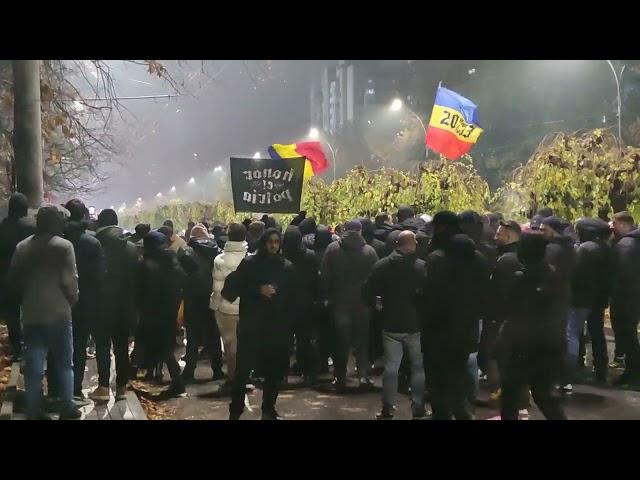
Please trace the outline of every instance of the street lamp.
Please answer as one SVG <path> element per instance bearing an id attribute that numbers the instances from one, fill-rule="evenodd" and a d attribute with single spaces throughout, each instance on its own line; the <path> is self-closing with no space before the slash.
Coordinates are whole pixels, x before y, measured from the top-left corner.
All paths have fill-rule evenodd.
<path id="1" fill-rule="evenodd" d="M 164 195 L 160 192 L 159 192 L 156 194 L 156 198 L 160 198 Z"/>
<path id="2" fill-rule="evenodd" d="M 313 140 L 318 140 L 320 136 L 319 130 L 316 128 L 312 127 L 309 131 L 308 137 Z"/>
<path id="3" fill-rule="evenodd" d="M 621 124 L 621 105 L 620 84 L 626 65 L 623 65 L 619 75 L 616 71 L 611 61 L 610 60 L 606 60 L 612 71 L 615 79 L 616 84 L 617 98 L 617 106 L 618 128 L 618 136 L 620 152 L 622 152 Z"/>
<path id="4" fill-rule="evenodd" d="M 261 155 L 260 156 L 260 152 L 255 152 L 254 156 L 253 154 L 253 159 L 260 159 Z"/>
<path id="5" fill-rule="evenodd" d="M 193 177 L 191 177 L 188 182 L 190 184 L 194 184 L 195 182 L 195 178 Z"/>
<path id="6" fill-rule="evenodd" d="M 396 112 L 402 109 L 404 105 L 402 100 L 399 98 L 394 98 L 389 108 L 391 111 Z M 409 107 L 407 105 L 405 109 L 409 112 L 417 119 L 423 130 L 426 139 L 426 128 L 422 120 L 418 114 Z M 427 156 L 427 151 L 425 147 L 425 156 Z"/>
<path id="7" fill-rule="evenodd" d="M 317 140 L 324 141 L 327 145 L 332 153 L 333 175 L 333 181 L 337 180 L 336 179 L 336 158 L 334 150 L 331 144 L 325 139 L 320 139 L 320 134 L 319 129 L 315 128 L 316 127 L 311 127 L 309 131 L 308 138 L 312 140 Z"/>
<path id="8" fill-rule="evenodd" d="M 218 166 L 214 168 L 214 172 L 219 172 L 223 171 L 223 167 L 222 166 Z M 255 156 L 254 157 L 255 159 Z"/>
<path id="9" fill-rule="evenodd" d="M 170 190 L 171 193 L 175 193 L 176 191 L 176 187 L 174 186 L 172 186 Z"/>

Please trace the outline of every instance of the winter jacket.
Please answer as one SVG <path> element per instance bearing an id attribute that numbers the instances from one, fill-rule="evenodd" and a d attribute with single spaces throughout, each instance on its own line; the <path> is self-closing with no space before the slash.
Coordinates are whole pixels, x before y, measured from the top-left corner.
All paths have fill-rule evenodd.
<path id="1" fill-rule="evenodd" d="M 248 256 L 241 261 L 237 269 L 227 277 L 222 293 L 223 297 L 230 302 L 240 299 L 238 336 L 247 339 L 259 340 L 261 348 L 269 349 L 273 347 L 279 350 L 286 349 L 288 345 L 292 329 L 297 291 L 296 279 L 292 264 L 280 254 L 268 255 L 264 250 L 264 235 L 257 254 Z M 267 284 L 273 285 L 277 291 L 270 299 L 260 294 L 260 287 Z"/>
<path id="2" fill-rule="evenodd" d="M 115 226 L 108 226 L 97 229 L 96 236 L 102 246 L 106 261 L 106 272 L 100 297 L 100 310 L 102 314 L 103 321 L 110 322 L 116 322 L 132 326 L 135 319 L 134 301 L 135 297 L 135 278 L 139 257 L 136 247 L 125 238 L 122 228 Z"/>
<path id="3" fill-rule="evenodd" d="M 559 277 L 561 287 L 568 303 L 570 301 L 571 291 L 571 281 L 573 277 L 573 273 L 575 268 L 575 260 L 576 254 L 572 237 L 563 236 L 552 239 L 548 244 L 546 248 L 545 261 L 554 267 Z"/>
<path id="4" fill-rule="evenodd" d="M 94 315 L 98 312 L 99 296 L 106 273 L 106 259 L 101 243 L 94 236 L 86 233 L 87 224 L 83 221 L 69 221 L 65 227 L 64 234 L 66 239 L 73 244 L 77 267 L 79 287 L 79 301 L 75 308 L 82 314 L 89 315 Z"/>
<path id="5" fill-rule="evenodd" d="M 18 218 L 14 216 L 5 218 L 0 225 L 0 306 L 9 303 L 19 302 L 19 299 L 12 296 L 12 291 L 7 283 L 7 274 L 18 243 L 34 234 L 36 230 L 34 219 L 25 216 Z"/>
<path id="6" fill-rule="evenodd" d="M 303 315 L 308 315 L 308 311 L 318 299 L 319 270 L 320 266 L 318 258 L 312 250 L 307 249 L 302 246 L 302 237 L 298 228 L 294 226 L 290 226 L 284 233 L 282 243 L 282 247 L 285 258 L 291 262 L 293 266 L 293 270 L 296 276 L 296 287 L 297 321 Z"/>
<path id="7" fill-rule="evenodd" d="M 224 314 L 235 315 L 239 315 L 239 308 L 240 300 L 238 297 L 233 303 L 226 300 L 221 294 L 225 284 L 226 279 L 230 273 L 236 270 L 241 262 L 247 255 L 247 246 L 246 242 L 229 241 L 225 245 L 224 252 L 215 258 L 214 263 L 212 276 L 213 284 L 210 304 L 210 308 L 215 311 L 219 311 Z"/>
<path id="8" fill-rule="evenodd" d="M 72 321 L 72 307 L 78 300 L 78 278 L 75 255 L 72 243 L 58 236 L 36 234 L 18 243 L 13 256 L 7 277 L 10 286 L 22 299 L 22 321 L 24 325 L 38 325 Z"/>
<path id="9" fill-rule="evenodd" d="M 374 226 L 374 237 L 380 241 L 386 243 L 386 241 L 387 237 L 392 230 L 393 230 L 393 226 L 385 223 L 378 226 Z"/>
<path id="10" fill-rule="evenodd" d="M 611 280 L 611 249 L 605 241 L 600 240 L 582 242 L 576 249 L 576 261 L 572 284 L 572 306 L 591 309 L 605 309 L 608 304 Z"/>
<path id="11" fill-rule="evenodd" d="M 385 242 L 383 242 L 375 238 L 375 228 L 373 223 L 370 219 L 365 217 L 360 219 L 362 226 L 362 235 L 368 245 L 372 246 L 376 252 L 378 258 L 382 258 L 390 253 L 387 249 Z"/>
<path id="12" fill-rule="evenodd" d="M 417 333 L 420 329 L 420 316 L 418 312 L 418 297 L 424 284 L 425 262 L 417 257 L 417 253 L 405 253 L 397 249 L 388 256 L 376 262 L 371 275 L 364 288 L 364 294 L 366 303 L 374 308 L 377 296 L 382 297 L 382 305 L 383 327 L 384 331 L 394 333 Z"/>
<path id="13" fill-rule="evenodd" d="M 187 277 L 184 286 L 184 291 L 185 297 L 194 298 L 210 297 L 213 283 L 212 273 L 214 260 L 220 252 L 220 250 L 215 240 L 205 239 L 191 238 L 185 248 L 178 251 L 177 258 Z"/>
<path id="14" fill-rule="evenodd" d="M 510 297 L 515 279 L 515 272 L 521 269 L 522 265 L 517 256 L 518 241 L 498 248 L 499 255 L 492 272 L 490 284 L 490 300 L 491 306 L 488 315 L 488 320 L 497 326 L 501 325 L 506 318 L 508 310 L 508 305 L 507 301 Z"/>
<path id="15" fill-rule="evenodd" d="M 613 278 L 611 301 L 612 305 L 619 309 L 624 306 L 631 308 L 635 311 L 640 310 L 640 228 L 632 231 L 623 237 L 614 245 L 612 258 Z"/>
<path id="16" fill-rule="evenodd" d="M 467 235 L 459 234 L 450 238 L 445 244 L 443 249 L 437 249 L 427 257 L 426 276 L 423 290 L 424 296 L 424 312 L 422 330 L 423 349 L 430 352 L 453 351 L 468 353 L 476 351 L 479 339 L 479 320 L 486 317 L 489 278 L 490 272 L 485 258 L 477 251 L 473 242 Z"/>
<path id="17" fill-rule="evenodd" d="M 564 294 L 560 286 L 562 281 L 554 267 L 544 263 L 525 266 L 516 272 L 511 295 L 504 300 L 507 304 L 507 317 L 503 326 L 502 333 L 503 343 L 518 352 L 529 353 L 555 351 L 561 351 L 565 335 L 564 330 L 566 311 Z"/>
<path id="18" fill-rule="evenodd" d="M 176 253 L 168 249 L 159 249 L 151 252 L 145 252 L 145 256 L 136 269 L 136 282 L 138 286 L 136 293 L 136 297 L 145 344 L 150 352 L 159 353 L 173 350 L 175 339 L 176 318 L 185 278 L 185 274 L 177 259 Z M 162 358 L 156 358 L 157 362 Z"/>
<path id="19" fill-rule="evenodd" d="M 341 240 L 331 243 L 327 248 L 320 268 L 321 278 L 321 297 L 329 301 L 335 309 L 347 308 L 363 304 L 362 288 L 368 279 L 378 258 L 374 249 L 365 243 L 364 238 L 356 232 L 346 232 Z"/>
<path id="20" fill-rule="evenodd" d="M 187 244 L 187 242 L 181 237 L 174 233 L 170 240 L 168 248 L 173 251 L 177 253 L 181 248 L 186 248 Z"/>

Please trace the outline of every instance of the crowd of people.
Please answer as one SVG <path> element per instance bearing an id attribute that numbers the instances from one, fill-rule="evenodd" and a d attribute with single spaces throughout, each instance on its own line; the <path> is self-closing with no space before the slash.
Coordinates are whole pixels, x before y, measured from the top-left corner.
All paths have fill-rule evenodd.
<path id="1" fill-rule="evenodd" d="M 372 374 L 382 369 L 382 406 L 377 419 L 393 419 L 399 390 L 410 394 L 413 419 L 473 419 L 480 376 L 485 377 L 491 391 L 490 401 L 500 405 L 502 419 L 516 419 L 531 397 L 547 419 L 566 419 L 560 400 L 585 374 L 585 345 L 590 338 L 594 381 L 605 384 L 610 367 L 625 367 L 624 373 L 612 382 L 627 389 L 640 387 L 640 347 L 637 334 L 640 306 L 640 232 L 629 212 L 619 212 L 609 218 L 582 218 L 573 225 L 544 208 L 523 225 L 495 213 L 443 211 L 417 217 L 411 207 L 401 206 L 396 213 L 354 219 L 337 226 L 321 225 L 301 211 L 285 229 L 268 215 L 226 225 L 191 222 L 181 237 L 170 219 L 155 230 L 141 223 L 131 235 L 119 227 L 116 211 L 104 209 L 93 222 L 80 199 L 40 208 L 35 219 L 28 218 L 26 198 L 17 192 L 10 199 L 8 217 L 0 224 L 1 314 L 7 320 L 14 359 L 25 356 L 26 405 L 29 418 L 43 419 L 42 386 L 46 361 L 48 393 L 60 399 L 61 418 L 78 418 L 89 338 L 96 344 L 98 386 L 89 395 L 94 401 L 125 398 L 129 381 L 139 374 L 162 379 L 165 364 L 172 380 L 166 396 L 184 396 L 186 383 L 194 381 L 197 362 L 205 351 L 211 362 L 212 380 L 225 380 L 221 388 L 230 396 L 229 419 L 239 419 L 244 410 L 246 390 L 259 381 L 262 385 L 262 419 L 279 419 L 276 403 L 280 386 L 289 374 L 301 376 L 306 385 L 315 386 L 321 376 L 332 373 L 334 390 L 341 395 L 355 388 L 372 389 Z M 184 315 L 186 352 L 182 371 L 176 356 L 177 318 Z M 604 331 L 605 310 L 610 308 L 616 351 L 610 365 Z M 353 350 L 358 381 L 354 386 L 347 375 Z M 115 358 L 115 395 L 110 388 L 111 351 Z"/>

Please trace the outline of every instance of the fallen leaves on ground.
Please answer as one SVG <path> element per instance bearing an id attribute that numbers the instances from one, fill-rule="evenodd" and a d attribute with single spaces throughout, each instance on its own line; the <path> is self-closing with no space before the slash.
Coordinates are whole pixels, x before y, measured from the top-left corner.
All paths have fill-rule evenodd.
<path id="1" fill-rule="evenodd" d="M 11 369 L 11 365 L 9 352 L 7 327 L 4 325 L 0 325 L 0 404 L 2 400 L 2 394 L 5 390 L 10 377 Z"/>
<path id="2" fill-rule="evenodd" d="M 148 419 L 153 420 L 164 420 L 173 418 L 176 408 L 166 406 L 140 395 L 138 397 Z M 144 393 L 150 393 L 154 391 L 144 382 L 135 380 L 130 383 L 130 384 L 134 391 L 138 391 Z"/>

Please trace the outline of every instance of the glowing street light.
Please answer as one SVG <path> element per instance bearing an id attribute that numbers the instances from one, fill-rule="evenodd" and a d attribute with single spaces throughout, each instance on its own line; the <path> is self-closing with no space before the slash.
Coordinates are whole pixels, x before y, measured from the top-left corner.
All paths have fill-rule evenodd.
<path id="1" fill-rule="evenodd" d="M 392 102 L 390 106 L 390 110 L 393 111 L 398 111 L 402 109 L 403 105 L 403 103 L 401 99 L 399 98 L 395 98 Z"/>
<path id="2" fill-rule="evenodd" d="M 222 166 L 218 166 L 214 168 L 214 172 L 221 172 L 223 171 L 223 167 Z"/>
<path id="3" fill-rule="evenodd" d="M 170 190 L 172 192 L 170 193 L 175 193 L 176 191 L 176 187 L 174 186 L 172 186 Z"/>
<path id="4" fill-rule="evenodd" d="M 164 195 L 160 192 L 159 192 L 156 194 L 156 198 L 160 198 Z"/>
<path id="5" fill-rule="evenodd" d="M 255 152 L 254 156 L 253 154 L 253 159 L 260 159 L 261 155 L 260 156 L 260 152 Z"/>
<path id="6" fill-rule="evenodd" d="M 311 128 L 310 128 L 308 136 L 310 139 L 315 140 L 319 139 L 320 135 L 319 131 L 317 128 L 313 127 Z"/>
<path id="7" fill-rule="evenodd" d="M 193 177 L 192 176 L 188 182 L 190 184 L 194 184 L 195 182 L 195 178 Z"/>

